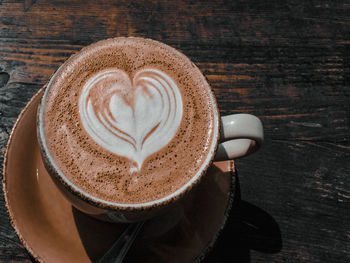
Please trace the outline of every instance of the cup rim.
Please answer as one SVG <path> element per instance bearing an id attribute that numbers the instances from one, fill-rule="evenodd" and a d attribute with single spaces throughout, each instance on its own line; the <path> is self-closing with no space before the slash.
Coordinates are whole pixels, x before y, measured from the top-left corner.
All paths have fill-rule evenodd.
<path id="1" fill-rule="evenodd" d="M 43 162 L 50 176 L 54 176 L 69 192 L 90 204 L 100 208 L 112 210 L 135 210 L 139 209 L 143 210 L 149 208 L 157 207 L 165 205 L 180 198 L 197 184 L 203 176 L 212 163 L 214 159 L 217 149 L 220 136 L 220 114 L 213 90 L 205 76 L 193 62 L 185 55 L 180 51 L 170 46 L 158 41 L 152 39 L 139 37 L 115 37 L 117 38 L 112 38 L 101 40 L 84 47 L 79 51 L 68 58 L 57 70 L 52 76 L 46 86 L 38 108 L 37 117 L 37 134 L 40 151 L 42 156 Z M 191 177 L 191 179 L 177 190 L 166 196 L 152 201 L 135 203 L 122 203 L 107 201 L 92 195 L 83 190 L 73 183 L 65 176 L 56 163 L 50 153 L 46 143 L 43 120 L 46 97 L 50 89 L 51 85 L 57 74 L 58 74 L 62 71 L 69 61 L 73 60 L 76 55 L 89 48 L 94 48 L 97 44 L 102 46 L 110 42 L 120 40 L 122 39 L 139 39 L 147 42 L 156 44 L 171 50 L 173 52 L 183 58 L 185 63 L 189 63 L 199 74 L 203 83 L 207 84 L 209 94 L 213 113 L 213 121 L 214 125 L 213 130 L 213 137 L 209 152 L 202 165 L 195 175 Z"/>

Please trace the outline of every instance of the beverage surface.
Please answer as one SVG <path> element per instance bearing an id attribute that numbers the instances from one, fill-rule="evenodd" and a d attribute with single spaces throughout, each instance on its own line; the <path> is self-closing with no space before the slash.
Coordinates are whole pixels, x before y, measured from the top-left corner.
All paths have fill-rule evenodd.
<path id="1" fill-rule="evenodd" d="M 131 203 L 146 203 L 169 196 L 187 183 L 195 176 L 201 173 L 216 145 L 215 133 L 217 116 L 215 117 L 216 104 L 207 82 L 198 69 L 183 55 L 174 49 L 155 41 L 138 38 L 117 38 L 98 42 L 87 47 L 71 57 L 57 72 L 51 81 L 45 97 L 43 114 L 44 132 L 49 153 L 59 169 L 71 182 L 82 190 L 93 196 L 107 201 L 126 204 Z"/>

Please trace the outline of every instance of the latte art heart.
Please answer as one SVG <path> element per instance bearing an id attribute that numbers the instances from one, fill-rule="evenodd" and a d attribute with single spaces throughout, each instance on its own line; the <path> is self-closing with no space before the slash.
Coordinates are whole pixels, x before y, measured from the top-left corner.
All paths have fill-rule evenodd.
<path id="1" fill-rule="evenodd" d="M 79 108 L 80 118 L 84 128 L 92 139 L 102 147 L 118 155 L 126 157 L 137 164 L 137 169 L 140 169 L 145 159 L 168 144 L 175 135 L 181 123 L 183 111 L 182 99 L 181 94 L 175 82 L 165 73 L 159 70 L 153 69 L 143 69 L 137 72 L 131 81 L 129 75 L 125 71 L 118 69 L 109 69 L 100 72 L 90 78 L 84 86 L 79 99 Z"/>

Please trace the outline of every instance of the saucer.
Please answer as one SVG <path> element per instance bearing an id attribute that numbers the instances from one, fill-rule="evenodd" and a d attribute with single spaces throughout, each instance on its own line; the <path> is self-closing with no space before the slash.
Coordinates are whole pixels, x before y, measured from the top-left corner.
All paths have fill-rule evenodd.
<path id="1" fill-rule="evenodd" d="M 99 221 L 73 208 L 58 190 L 47 173 L 42 163 L 36 137 L 36 111 L 44 90 L 42 88 L 30 101 L 20 114 L 10 136 L 4 160 L 3 173 L 3 190 L 7 209 L 12 225 L 21 241 L 32 256 L 39 262 L 96 262 L 113 245 L 128 224 L 110 223 Z M 199 184 L 183 201 L 183 216 L 173 224 L 169 226 L 169 218 L 163 217 L 147 221 L 125 258 L 125 262 L 200 262 L 212 247 L 224 226 L 232 204 L 235 180 L 233 174 L 234 168 L 233 161 L 215 162 Z"/>

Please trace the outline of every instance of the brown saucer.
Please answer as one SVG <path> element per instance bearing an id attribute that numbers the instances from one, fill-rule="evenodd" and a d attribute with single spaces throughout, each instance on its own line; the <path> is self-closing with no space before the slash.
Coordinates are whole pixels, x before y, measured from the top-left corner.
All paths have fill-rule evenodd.
<path id="1" fill-rule="evenodd" d="M 93 262 L 99 259 L 111 246 L 126 226 L 125 224 L 113 224 L 96 220 L 74 209 L 56 188 L 42 164 L 36 138 L 36 112 L 37 106 L 43 93 L 42 88 L 31 100 L 21 113 L 14 127 L 10 137 L 5 155 L 3 171 L 3 188 L 7 209 L 13 226 L 21 241 L 33 257 L 39 262 Z M 232 203 L 235 179 L 232 175 L 233 167 L 233 161 L 213 164 L 200 184 L 183 202 L 183 216 L 175 224 L 171 225 L 166 217 L 146 222 L 139 236 L 131 248 L 124 262 L 187 262 L 200 261 L 213 245 L 224 225 Z"/>

